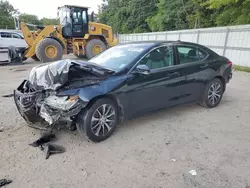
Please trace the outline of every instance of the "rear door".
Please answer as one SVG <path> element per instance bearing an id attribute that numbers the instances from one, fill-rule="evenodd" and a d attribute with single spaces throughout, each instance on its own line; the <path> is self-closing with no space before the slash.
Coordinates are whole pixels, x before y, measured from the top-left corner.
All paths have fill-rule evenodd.
<path id="1" fill-rule="evenodd" d="M 194 45 L 184 45 L 180 44 L 175 46 L 177 57 L 177 62 L 179 69 L 180 74 L 184 76 L 185 76 L 185 81 L 181 89 L 183 94 L 182 98 L 180 98 L 180 102 L 183 103 L 199 100 L 200 97 L 205 85 L 204 84 L 206 79 L 209 77 L 210 73 L 210 69 L 209 56 L 207 52 L 206 52 L 202 49 Z"/>
<path id="2" fill-rule="evenodd" d="M 172 46 L 161 46 L 153 50 L 144 57 L 138 64 L 143 64 L 147 65 L 150 69 L 150 75 L 143 75 L 131 73 L 130 76 L 131 77 L 127 85 L 128 102 L 129 110 L 130 114 L 134 115 L 166 107 L 175 105 L 179 103 L 178 99 L 181 94 L 180 91 L 181 84 L 186 79 L 180 73 L 178 69 L 175 65 L 175 60 Z"/>

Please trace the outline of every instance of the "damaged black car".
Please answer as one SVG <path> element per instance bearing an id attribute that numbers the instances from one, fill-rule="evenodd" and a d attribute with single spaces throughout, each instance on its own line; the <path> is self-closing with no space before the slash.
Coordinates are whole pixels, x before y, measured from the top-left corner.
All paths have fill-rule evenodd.
<path id="1" fill-rule="evenodd" d="M 14 92 L 14 99 L 18 110 L 27 123 L 33 127 L 39 123 L 46 127 L 54 127 L 60 122 L 70 122 L 70 124 L 75 125 L 80 133 L 85 135 L 91 140 L 95 142 L 99 142 L 108 138 L 114 131 L 118 123 L 124 120 L 146 112 L 190 102 L 197 102 L 206 107 L 211 108 L 215 107 L 219 104 L 226 89 L 226 85 L 232 77 L 232 62 L 209 49 L 203 46 L 197 44 L 178 41 L 174 42 L 162 41 L 150 41 L 148 42 L 139 42 L 120 45 L 110 48 L 87 62 L 83 61 L 63 60 L 47 64 L 42 64 L 32 69 L 27 80 L 24 80 L 21 84 Z"/>

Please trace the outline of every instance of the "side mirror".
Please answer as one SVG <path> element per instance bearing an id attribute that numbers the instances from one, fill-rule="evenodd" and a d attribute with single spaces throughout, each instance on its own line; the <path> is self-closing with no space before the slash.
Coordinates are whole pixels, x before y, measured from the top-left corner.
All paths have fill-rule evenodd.
<path id="1" fill-rule="evenodd" d="M 147 65 L 141 64 L 143 65 L 138 65 L 136 68 L 136 73 L 144 75 L 149 75 L 150 73 L 150 69 Z"/>

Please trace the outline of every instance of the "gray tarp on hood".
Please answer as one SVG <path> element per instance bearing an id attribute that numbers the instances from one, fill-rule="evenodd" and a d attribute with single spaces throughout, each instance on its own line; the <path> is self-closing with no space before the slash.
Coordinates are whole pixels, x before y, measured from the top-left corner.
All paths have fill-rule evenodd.
<path id="1" fill-rule="evenodd" d="M 72 60 L 66 59 L 68 60 L 62 60 L 51 63 L 42 64 L 35 67 L 31 70 L 30 74 L 28 79 L 35 88 L 39 88 L 45 90 L 55 90 L 67 82 L 69 69 L 72 64 Z"/>
<path id="2" fill-rule="evenodd" d="M 90 79 L 90 81 L 94 77 L 101 79 L 105 78 L 106 73 L 113 73 L 113 71 L 107 69 L 99 66 L 100 65 L 95 65 L 85 61 L 77 61 L 66 59 L 68 60 L 64 60 L 56 61 L 52 63 L 42 64 L 35 67 L 31 70 L 30 74 L 28 79 L 32 86 L 38 90 L 56 90 L 60 87 L 64 85 L 70 78 L 69 77 L 69 73 L 71 69 L 71 66 L 80 71 L 80 75 L 84 77 L 86 80 Z M 92 75 L 91 79 L 86 75 Z M 84 72 L 86 73 L 88 74 L 84 74 Z M 86 77 L 83 76 L 85 75 Z"/>

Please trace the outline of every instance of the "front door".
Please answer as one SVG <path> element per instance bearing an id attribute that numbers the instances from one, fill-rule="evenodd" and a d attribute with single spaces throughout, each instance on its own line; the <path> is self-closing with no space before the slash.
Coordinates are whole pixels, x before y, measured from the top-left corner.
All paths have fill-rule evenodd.
<path id="1" fill-rule="evenodd" d="M 74 8 L 72 12 L 72 37 L 84 37 L 85 34 L 88 33 L 88 13 L 87 9 L 79 8 Z"/>
<path id="2" fill-rule="evenodd" d="M 129 110 L 131 115 L 135 115 L 146 112 L 178 104 L 178 100 L 181 93 L 179 92 L 182 82 L 186 79 L 179 72 L 177 67 L 175 67 L 175 62 L 173 54 L 173 49 L 169 46 L 162 46 L 153 50 L 144 57 L 139 63 L 147 65 L 150 69 L 150 75 L 145 75 L 141 74 L 131 73 L 131 77 L 128 83 L 127 93 L 128 97 L 128 102 Z"/>

